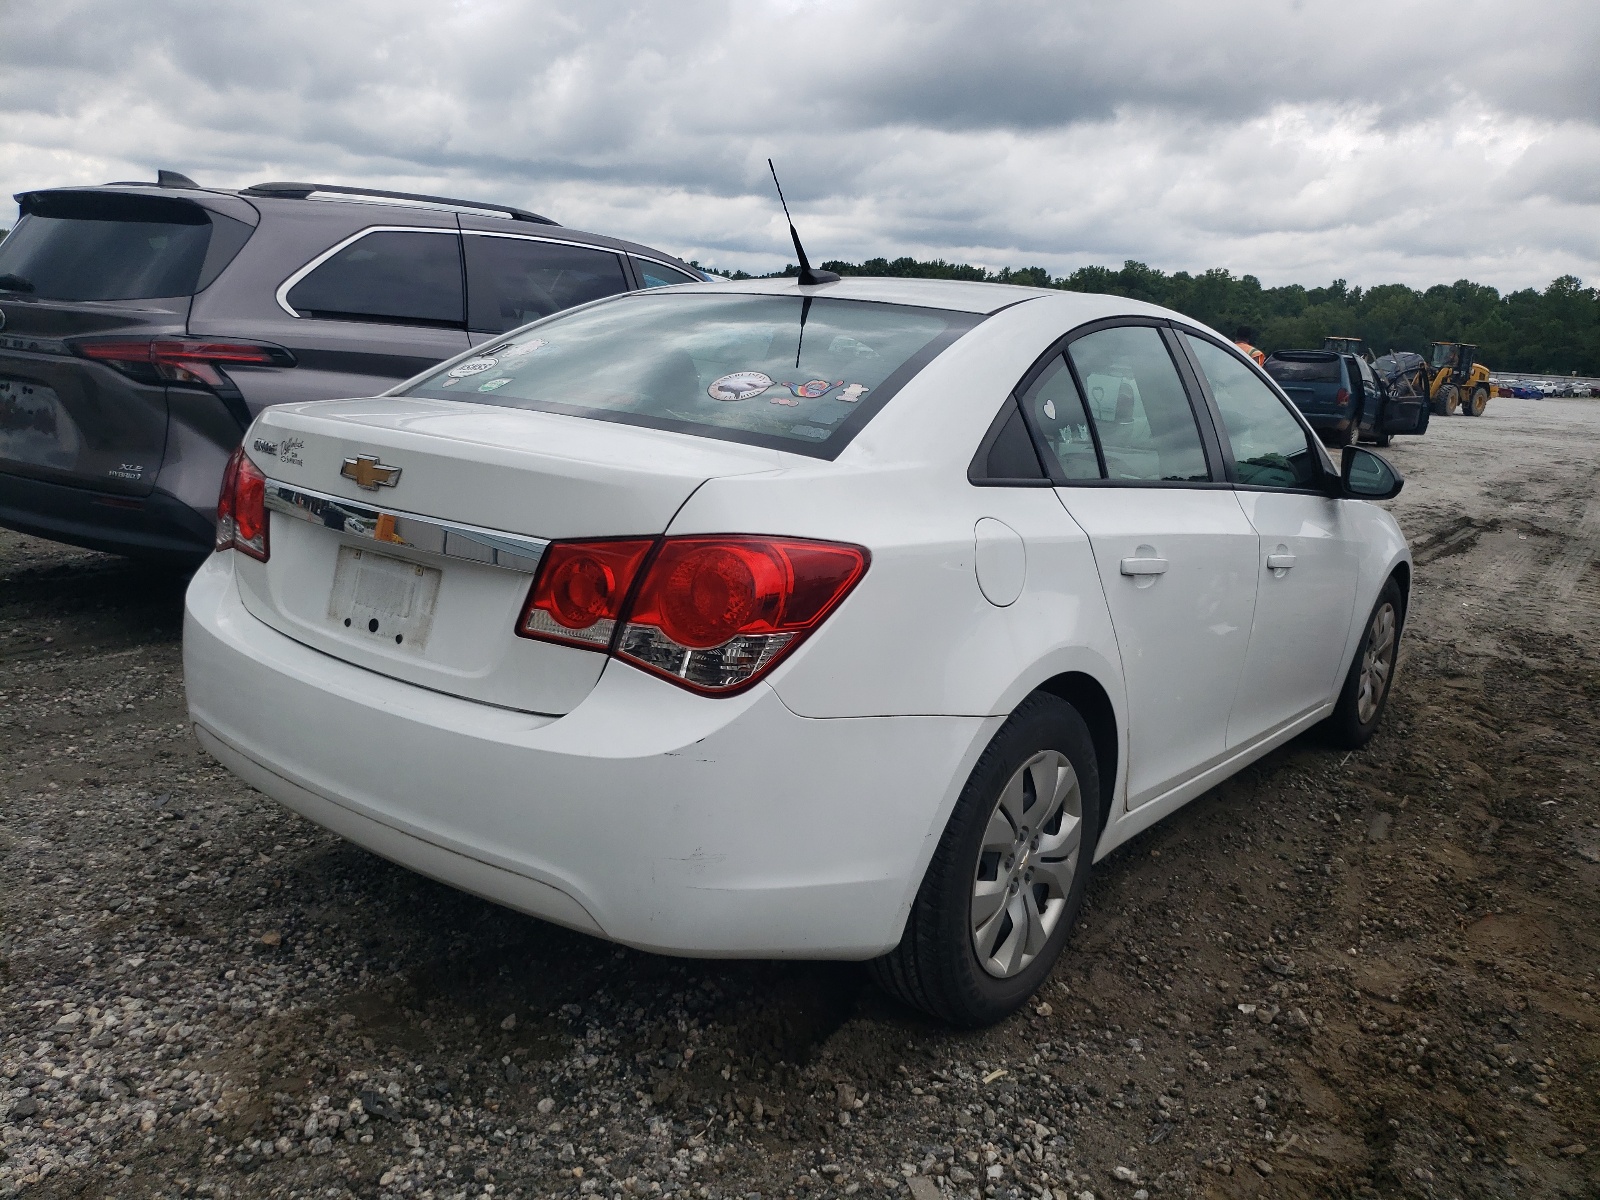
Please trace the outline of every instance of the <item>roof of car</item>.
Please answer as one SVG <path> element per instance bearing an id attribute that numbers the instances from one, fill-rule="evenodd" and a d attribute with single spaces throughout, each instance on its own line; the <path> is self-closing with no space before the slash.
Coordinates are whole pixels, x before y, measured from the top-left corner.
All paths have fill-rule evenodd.
<path id="1" fill-rule="evenodd" d="M 801 288 L 793 276 L 788 277 L 716 282 L 708 285 L 686 285 L 685 289 L 700 293 L 708 289 L 732 293 L 794 295 L 837 298 L 989 314 L 1022 302 L 1045 300 L 1071 308 L 1078 321 L 1090 321 L 1099 317 L 1139 313 L 1164 316 L 1180 315 L 1143 302 L 1118 296 L 994 283 L 947 280 L 846 276 L 835 282 Z"/>

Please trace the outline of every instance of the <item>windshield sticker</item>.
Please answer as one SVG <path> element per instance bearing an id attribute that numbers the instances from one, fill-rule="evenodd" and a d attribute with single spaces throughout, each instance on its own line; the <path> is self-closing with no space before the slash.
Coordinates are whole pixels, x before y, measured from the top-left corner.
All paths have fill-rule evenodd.
<path id="1" fill-rule="evenodd" d="M 459 379 L 478 374 L 493 368 L 497 362 L 497 358 L 481 356 L 467 360 L 455 367 L 448 372 L 448 376 L 453 379 Z"/>
<path id="2" fill-rule="evenodd" d="M 814 379 L 800 384 L 786 383 L 782 385 L 790 390 L 793 396 L 802 399 L 820 398 L 835 389 L 844 385 L 842 380 L 831 383 L 824 380 Z"/>
<path id="3" fill-rule="evenodd" d="M 857 383 L 850 383 L 834 398 L 847 403 L 855 403 L 871 389 L 864 385 Z"/>
<path id="4" fill-rule="evenodd" d="M 719 401 L 741 401 L 758 396 L 773 386 L 775 381 L 769 376 L 759 371 L 743 371 L 725 375 L 715 380 L 707 389 L 709 397 Z"/>
<path id="5" fill-rule="evenodd" d="M 548 347 L 551 343 L 545 339 L 537 338 L 528 342 L 509 346 L 496 352 L 502 366 L 509 366 Z"/>
<path id="6" fill-rule="evenodd" d="M 512 382 L 511 377 L 499 377 L 488 381 L 479 386 L 477 392 L 484 393 L 492 392 Z"/>

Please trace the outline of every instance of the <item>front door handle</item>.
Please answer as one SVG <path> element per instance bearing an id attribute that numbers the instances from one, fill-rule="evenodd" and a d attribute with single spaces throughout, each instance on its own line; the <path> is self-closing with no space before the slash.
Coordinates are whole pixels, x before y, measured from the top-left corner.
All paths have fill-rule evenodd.
<path id="1" fill-rule="evenodd" d="M 1120 566 L 1121 574 L 1128 576 L 1153 576 L 1165 573 L 1169 565 L 1167 560 L 1159 557 L 1130 557 L 1121 559 Z"/>
<path id="2" fill-rule="evenodd" d="M 1267 555 L 1266 564 L 1269 569 L 1275 571 L 1284 571 L 1293 567 L 1296 562 L 1295 554 L 1284 551 Z"/>

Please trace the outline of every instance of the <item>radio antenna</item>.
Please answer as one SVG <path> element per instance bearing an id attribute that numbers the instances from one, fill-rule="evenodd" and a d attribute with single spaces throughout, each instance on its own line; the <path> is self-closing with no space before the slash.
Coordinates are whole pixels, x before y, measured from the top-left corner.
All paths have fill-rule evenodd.
<path id="1" fill-rule="evenodd" d="M 799 260 L 799 276 L 798 281 L 801 286 L 808 286 L 839 281 L 838 273 L 826 270 L 817 270 L 812 268 L 802 245 L 786 203 L 772 160 L 768 158 L 768 164 L 788 223 L 792 241 Z"/>

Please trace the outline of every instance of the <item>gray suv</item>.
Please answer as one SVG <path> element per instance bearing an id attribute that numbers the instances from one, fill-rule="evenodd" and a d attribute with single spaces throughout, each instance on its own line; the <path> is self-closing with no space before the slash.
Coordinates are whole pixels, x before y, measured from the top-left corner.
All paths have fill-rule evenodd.
<path id="1" fill-rule="evenodd" d="M 225 463 L 257 411 L 276 403 L 375 394 L 475 344 L 561 309 L 619 292 L 707 278 L 685 262 L 642 245 L 567 229 L 535 213 L 491 204 L 326 185 L 270 182 L 233 192 L 200 187 L 180 174 L 160 172 L 160 182 L 38 190 L 17 195 L 22 218 L 0 245 L 0 525 L 47 538 L 136 556 L 193 562 L 211 548 L 218 488 Z"/>

